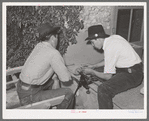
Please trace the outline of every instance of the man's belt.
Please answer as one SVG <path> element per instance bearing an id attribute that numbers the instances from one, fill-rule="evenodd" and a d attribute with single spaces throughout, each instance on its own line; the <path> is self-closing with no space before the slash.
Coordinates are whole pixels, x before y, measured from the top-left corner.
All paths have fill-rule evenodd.
<path id="1" fill-rule="evenodd" d="M 27 87 L 31 87 L 36 88 L 40 87 L 40 85 L 36 85 L 28 84 L 24 82 L 19 79 L 21 85 Z"/>
<path id="2" fill-rule="evenodd" d="M 138 64 L 136 64 L 133 66 L 126 68 L 117 68 L 116 66 L 116 73 L 125 72 L 132 73 L 134 70 L 139 71 L 143 71 L 143 66 L 142 62 Z"/>

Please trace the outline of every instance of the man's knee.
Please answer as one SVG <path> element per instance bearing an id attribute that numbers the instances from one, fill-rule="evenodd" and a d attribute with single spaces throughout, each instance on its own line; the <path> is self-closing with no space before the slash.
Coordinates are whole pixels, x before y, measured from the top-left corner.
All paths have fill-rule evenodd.
<path id="1" fill-rule="evenodd" d="M 73 93 L 73 91 L 69 88 L 65 88 L 65 98 L 69 100 L 71 97 L 72 99 Z"/>
<path id="2" fill-rule="evenodd" d="M 102 83 L 99 87 L 98 85 L 98 92 L 101 93 L 105 93 L 106 92 L 106 88 Z"/>
<path id="3" fill-rule="evenodd" d="M 106 94 L 107 95 L 112 96 L 112 93 L 109 87 L 103 84 L 102 83 L 99 87 L 98 85 L 98 95 L 102 95 Z"/>
<path id="4" fill-rule="evenodd" d="M 73 95 L 73 91 L 69 88 L 66 88 L 66 93 L 72 95 Z"/>

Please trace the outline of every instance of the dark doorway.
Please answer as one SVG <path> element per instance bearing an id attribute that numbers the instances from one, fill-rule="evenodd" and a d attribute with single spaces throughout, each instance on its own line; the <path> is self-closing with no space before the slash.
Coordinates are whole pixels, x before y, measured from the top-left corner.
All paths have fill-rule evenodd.
<path id="1" fill-rule="evenodd" d="M 116 34 L 119 34 L 120 35 L 130 42 L 140 41 L 142 32 L 143 18 L 143 9 L 139 8 L 141 9 L 129 8 L 131 9 L 127 8 L 129 9 L 118 9 L 117 20 L 116 30 Z"/>

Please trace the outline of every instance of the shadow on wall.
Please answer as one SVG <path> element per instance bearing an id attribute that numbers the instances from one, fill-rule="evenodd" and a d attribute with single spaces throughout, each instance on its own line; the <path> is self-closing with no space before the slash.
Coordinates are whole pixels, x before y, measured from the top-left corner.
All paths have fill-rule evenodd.
<path id="1" fill-rule="evenodd" d="M 85 40 L 87 37 L 88 33 L 87 31 L 85 32 L 80 32 L 77 37 L 76 40 L 77 38 L 77 44 L 71 45 L 69 46 L 65 55 L 64 54 L 64 58 L 65 60 L 67 65 L 72 64 L 81 65 L 79 64 L 85 63 L 83 64 L 89 63 L 91 64 L 96 63 L 102 60 L 103 60 L 104 56 L 103 57 L 103 53 L 100 53 L 95 50 L 90 44 L 87 45 Z"/>

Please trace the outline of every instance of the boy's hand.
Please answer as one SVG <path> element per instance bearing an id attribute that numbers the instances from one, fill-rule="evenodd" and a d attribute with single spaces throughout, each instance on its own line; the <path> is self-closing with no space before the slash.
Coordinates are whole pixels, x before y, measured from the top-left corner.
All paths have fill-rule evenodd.
<path id="1" fill-rule="evenodd" d="M 89 64 L 81 64 L 83 68 L 84 67 L 94 69 L 95 67 L 93 65 Z"/>
<path id="2" fill-rule="evenodd" d="M 82 68 L 82 72 L 87 75 L 93 75 L 94 70 L 90 68 Z"/>

